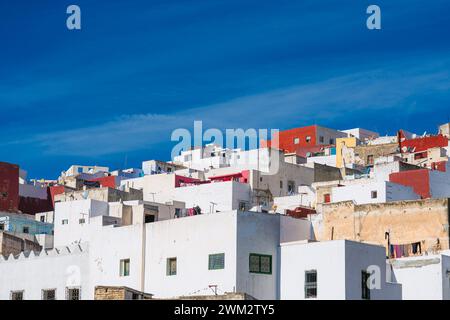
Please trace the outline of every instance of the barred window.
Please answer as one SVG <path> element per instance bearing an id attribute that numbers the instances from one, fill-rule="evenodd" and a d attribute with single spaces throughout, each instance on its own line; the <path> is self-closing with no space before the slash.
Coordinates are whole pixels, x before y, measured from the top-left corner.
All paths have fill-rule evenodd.
<path id="1" fill-rule="evenodd" d="M 11 300 L 23 300 L 24 291 L 23 290 L 21 291 L 11 291 Z"/>
<path id="2" fill-rule="evenodd" d="M 271 274 L 272 272 L 272 256 L 270 255 L 255 254 L 251 253 L 249 257 L 249 269 L 250 273 L 254 273 Z"/>
<path id="3" fill-rule="evenodd" d="M 208 269 L 211 270 L 225 269 L 224 268 L 224 264 L 225 254 L 223 253 L 219 253 L 221 254 L 210 254 L 209 257 Z"/>
<path id="4" fill-rule="evenodd" d="M 78 286 L 77 288 L 66 288 L 66 300 L 80 300 L 81 296 L 81 290 Z"/>
<path id="5" fill-rule="evenodd" d="M 304 283 L 305 297 L 306 299 L 311 298 L 316 298 L 317 296 L 317 271 L 315 270 L 307 270 L 309 271 L 305 271 L 305 285 Z"/>
<path id="6" fill-rule="evenodd" d="M 42 300 L 56 300 L 56 289 L 45 289 L 43 290 L 42 291 Z"/>

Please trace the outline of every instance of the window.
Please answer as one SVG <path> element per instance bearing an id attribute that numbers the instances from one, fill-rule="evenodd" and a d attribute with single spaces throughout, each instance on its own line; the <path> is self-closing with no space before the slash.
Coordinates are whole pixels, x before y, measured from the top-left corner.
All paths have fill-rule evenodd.
<path id="1" fill-rule="evenodd" d="M 23 300 L 23 297 L 24 291 L 11 291 L 11 300 Z"/>
<path id="2" fill-rule="evenodd" d="M 283 187 L 283 182 L 284 181 L 280 180 L 280 189 L 284 188 Z"/>
<path id="3" fill-rule="evenodd" d="M 42 300 L 56 300 L 56 289 L 44 289 L 46 290 L 42 290 Z"/>
<path id="4" fill-rule="evenodd" d="M 62 221 L 62 225 L 67 225 L 68 223 L 68 219 L 63 219 Z"/>
<path id="5" fill-rule="evenodd" d="M 82 167 L 78 167 L 77 170 L 78 173 L 82 173 L 83 172 L 83 168 Z"/>
<path id="6" fill-rule="evenodd" d="M 306 136 L 306 141 L 308 144 L 311 140 L 311 136 Z"/>
<path id="7" fill-rule="evenodd" d="M 167 261 L 167 275 L 170 276 L 176 275 L 177 269 L 177 259 L 175 258 L 168 258 Z"/>
<path id="8" fill-rule="evenodd" d="M 80 218 L 79 220 L 79 224 L 84 224 L 85 223 L 85 219 L 84 218 Z"/>
<path id="9" fill-rule="evenodd" d="M 260 176 L 260 182 L 264 181 L 263 180 L 262 176 L 261 178 Z"/>
<path id="10" fill-rule="evenodd" d="M 81 296 L 81 290 L 78 286 L 78 288 L 66 288 L 66 300 L 80 300 Z"/>
<path id="11" fill-rule="evenodd" d="M 155 221 L 155 215 L 151 214 L 146 214 L 145 217 L 145 223 L 150 223 Z"/>
<path id="12" fill-rule="evenodd" d="M 41 222 L 45 222 L 45 216 L 40 216 L 40 220 Z"/>
<path id="13" fill-rule="evenodd" d="M 327 194 L 324 194 L 324 203 L 330 203 L 331 201 L 331 196 L 328 192 Z"/>
<path id="14" fill-rule="evenodd" d="M 249 269 L 250 273 L 272 274 L 272 257 L 271 255 L 251 254 L 250 253 L 249 260 Z"/>
<path id="15" fill-rule="evenodd" d="M 124 259 L 120 260 L 120 276 L 129 276 L 130 274 L 130 259 Z"/>
<path id="16" fill-rule="evenodd" d="M 210 254 L 209 256 L 208 269 L 211 270 L 215 270 L 224 269 L 224 264 L 225 254 L 223 253 L 219 253 L 221 254 Z"/>
<path id="17" fill-rule="evenodd" d="M 297 136 L 295 139 L 294 137 L 294 144 L 299 144 L 300 140 Z"/>
<path id="18" fill-rule="evenodd" d="M 370 289 L 368 285 L 368 282 L 370 278 L 370 273 L 365 270 L 362 270 L 361 273 L 361 287 L 362 293 L 361 298 L 366 300 L 370 300 Z"/>
<path id="19" fill-rule="evenodd" d="M 29 227 L 28 226 L 24 226 L 23 229 L 23 233 L 24 233 L 28 234 L 29 232 Z"/>
<path id="20" fill-rule="evenodd" d="M 376 199 L 377 197 L 377 191 L 371 191 L 371 197 L 372 199 Z"/>
<path id="21" fill-rule="evenodd" d="M 320 135 L 319 140 L 320 143 L 324 143 L 324 138 L 325 137 L 321 136 Z"/>
<path id="22" fill-rule="evenodd" d="M 318 297 L 317 296 L 317 271 L 315 270 L 308 270 L 310 271 L 305 271 L 305 282 L 304 286 L 305 292 L 305 299 L 314 298 Z"/>
<path id="23" fill-rule="evenodd" d="M 288 193 L 291 194 L 295 193 L 295 182 L 293 181 L 288 181 Z"/>
<path id="24" fill-rule="evenodd" d="M 332 137 L 329 141 L 329 144 L 334 144 L 334 140 Z"/>
<path id="25" fill-rule="evenodd" d="M 374 156 L 372 155 L 368 155 L 367 158 L 367 164 L 369 165 L 373 165 L 374 163 Z"/>
<path id="26" fill-rule="evenodd" d="M 2 223 L 0 223 L 0 230 L 5 230 L 5 225 Z"/>
<path id="27" fill-rule="evenodd" d="M 242 201 L 240 202 L 239 203 L 239 211 L 246 211 L 247 204 L 245 203 L 247 202 Z"/>
<path id="28" fill-rule="evenodd" d="M 415 160 L 427 158 L 427 152 L 421 152 L 423 153 L 418 153 L 414 154 L 414 158 Z"/>

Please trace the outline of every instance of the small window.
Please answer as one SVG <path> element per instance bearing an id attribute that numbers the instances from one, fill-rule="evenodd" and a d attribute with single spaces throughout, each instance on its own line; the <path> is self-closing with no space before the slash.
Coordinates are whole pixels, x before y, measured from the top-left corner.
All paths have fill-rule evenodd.
<path id="1" fill-rule="evenodd" d="M 260 182 L 264 181 L 263 180 L 262 176 L 261 178 L 260 176 Z"/>
<path id="2" fill-rule="evenodd" d="M 80 218 L 79 220 L 79 224 L 85 224 L 85 219 L 84 218 Z"/>
<path id="3" fill-rule="evenodd" d="M 5 225 L 2 223 L 0 223 L 0 230 L 5 230 Z"/>
<path id="4" fill-rule="evenodd" d="M 120 276 L 124 277 L 125 276 L 129 276 L 130 274 L 130 259 L 124 259 L 120 260 Z"/>
<path id="5" fill-rule="evenodd" d="M 28 234 L 29 232 L 29 227 L 28 226 L 24 226 L 23 229 L 23 233 L 24 233 Z"/>
<path id="6" fill-rule="evenodd" d="M 56 300 L 56 289 L 44 289 L 46 290 L 42 290 L 42 300 Z"/>
<path id="7" fill-rule="evenodd" d="M 377 197 L 377 191 L 371 191 L 371 197 L 372 199 L 376 199 Z"/>
<path id="8" fill-rule="evenodd" d="M 45 222 L 45 216 L 40 216 L 40 220 L 41 222 Z"/>
<path id="9" fill-rule="evenodd" d="M 294 144 L 299 144 L 300 140 L 298 137 L 295 137 L 294 140 Z"/>
<path id="10" fill-rule="evenodd" d="M 295 193 L 295 182 L 293 181 L 288 181 L 288 193 L 291 194 Z"/>
<path id="11" fill-rule="evenodd" d="M 221 254 L 210 254 L 209 256 L 208 269 L 211 270 L 215 270 L 224 269 L 224 264 L 225 254 L 223 253 L 219 253 Z"/>
<path id="12" fill-rule="evenodd" d="M 317 271 L 315 270 L 308 270 L 310 271 L 305 271 L 305 282 L 304 287 L 305 295 L 305 299 L 316 298 L 317 298 Z"/>
<path id="13" fill-rule="evenodd" d="M 320 135 L 319 140 L 320 143 L 324 143 L 324 138 L 325 137 L 321 136 Z"/>
<path id="14" fill-rule="evenodd" d="M 78 167 L 77 169 L 78 173 L 82 173 L 83 172 L 83 168 L 82 167 Z"/>
<path id="15" fill-rule="evenodd" d="M 370 289 L 368 283 L 369 280 L 371 275 L 370 274 L 370 273 L 365 270 L 362 270 L 361 273 L 361 287 L 362 293 L 361 298 L 366 300 L 370 300 Z"/>
<path id="16" fill-rule="evenodd" d="M 11 300 L 23 300 L 24 295 L 24 291 L 23 290 L 21 291 L 12 291 L 11 294 Z"/>
<path id="17" fill-rule="evenodd" d="M 283 182 L 284 181 L 280 180 L 280 189 L 284 188 L 283 187 Z"/>
<path id="18" fill-rule="evenodd" d="M 67 225 L 68 223 L 68 219 L 63 219 L 62 222 L 63 225 Z"/>
<path id="19" fill-rule="evenodd" d="M 249 269 L 250 273 L 272 274 L 272 257 L 271 255 L 251 254 L 250 253 L 249 260 Z"/>
<path id="20" fill-rule="evenodd" d="M 170 276 L 176 275 L 177 271 L 177 259 L 175 258 L 168 258 L 167 261 L 167 275 Z"/>
<path id="21" fill-rule="evenodd" d="M 329 144 L 334 144 L 334 140 L 332 137 L 329 141 Z"/>
<path id="22" fill-rule="evenodd" d="M 239 211 L 246 211 L 247 206 L 246 202 L 242 201 L 240 202 L 239 203 Z"/>
<path id="23" fill-rule="evenodd" d="M 373 165 L 374 163 L 374 156 L 372 155 L 368 155 L 367 158 L 367 164 L 369 165 Z"/>
<path id="24" fill-rule="evenodd" d="M 324 203 L 330 203 L 331 201 L 331 196 L 328 192 L 327 194 L 324 194 Z"/>
<path id="25" fill-rule="evenodd" d="M 66 300 L 80 300 L 81 298 L 81 289 L 79 288 L 66 288 Z"/>
<path id="26" fill-rule="evenodd" d="M 155 215 L 151 214 L 146 214 L 145 217 L 145 223 L 151 223 L 155 221 Z"/>
<path id="27" fill-rule="evenodd" d="M 308 144 L 311 140 L 311 136 L 306 136 L 306 141 Z"/>

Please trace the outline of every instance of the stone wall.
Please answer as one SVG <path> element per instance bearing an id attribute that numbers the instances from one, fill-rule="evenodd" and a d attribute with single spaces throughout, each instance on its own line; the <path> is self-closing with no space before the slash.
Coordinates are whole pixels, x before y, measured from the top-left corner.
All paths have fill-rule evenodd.
<path id="1" fill-rule="evenodd" d="M 387 241 L 384 233 L 390 231 L 390 244 L 407 244 L 417 242 L 422 242 L 422 251 L 432 251 L 449 248 L 449 212 L 448 199 L 426 199 L 424 200 L 400 201 L 378 204 L 357 205 L 349 201 L 331 204 L 324 204 L 322 208 L 323 216 L 320 228 L 315 228 L 316 238 L 320 241 L 335 239 L 347 239 L 381 245 L 387 247 Z M 436 245 L 439 238 L 439 246 Z"/>

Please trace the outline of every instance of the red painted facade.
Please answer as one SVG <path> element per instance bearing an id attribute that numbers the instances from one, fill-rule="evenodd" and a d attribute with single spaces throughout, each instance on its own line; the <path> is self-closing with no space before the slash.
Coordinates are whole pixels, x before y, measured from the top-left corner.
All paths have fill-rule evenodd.
<path id="1" fill-rule="evenodd" d="M 401 129 L 398 133 L 400 148 L 401 152 L 405 152 L 404 147 L 408 148 L 411 152 L 416 152 L 414 153 L 426 151 L 431 148 L 440 147 L 448 147 L 448 139 L 444 136 L 440 134 L 435 136 L 421 137 L 413 139 L 406 139 L 404 134 Z"/>
<path id="2" fill-rule="evenodd" d="M 294 153 L 298 147 L 309 147 L 317 145 L 317 125 L 309 126 L 282 131 L 281 131 L 274 135 L 273 140 L 276 140 L 278 136 L 279 146 L 273 146 L 271 141 L 261 141 L 261 146 L 264 147 L 270 147 L 268 146 L 276 147 L 282 150 L 286 153 Z"/>
<path id="3" fill-rule="evenodd" d="M 22 213 L 27 214 L 33 215 L 37 213 L 44 212 L 53 211 L 53 204 L 50 198 L 46 199 L 33 198 L 27 197 L 21 197 L 20 195 L 19 200 L 19 209 Z"/>
<path id="4" fill-rule="evenodd" d="M 56 195 L 63 194 L 66 190 L 67 188 L 64 186 L 59 185 L 57 186 L 53 186 L 49 187 L 49 192 L 51 201 L 54 206 L 54 199 Z"/>
<path id="5" fill-rule="evenodd" d="M 12 164 L 0 162 L 0 211 L 17 212 L 19 207 L 19 166 Z"/>
<path id="6" fill-rule="evenodd" d="M 414 192 L 421 196 L 422 199 L 429 198 L 431 197 L 430 189 L 430 185 L 429 170 L 427 169 L 419 169 L 417 170 L 411 170 L 398 172 L 390 174 L 389 179 L 392 182 L 400 184 L 405 186 L 409 186 L 413 188 Z"/>
<path id="7" fill-rule="evenodd" d="M 250 172 L 249 170 L 245 170 L 243 171 L 238 173 L 225 175 L 219 176 L 209 177 L 209 180 L 217 182 L 230 181 L 234 180 L 242 183 L 248 183 L 249 181 Z"/>
<path id="8" fill-rule="evenodd" d="M 296 218 L 308 218 L 306 217 L 310 214 L 316 214 L 316 210 L 315 210 L 311 208 L 302 207 L 298 207 L 293 210 L 286 210 L 286 214 L 289 216 Z"/>
<path id="9" fill-rule="evenodd" d="M 117 188 L 116 176 L 106 176 L 104 177 L 98 178 L 90 180 L 88 181 L 96 181 L 100 183 L 101 187 Z"/>
<path id="10" fill-rule="evenodd" d="M 443 161 L 439 162 L 435 162 L 431 164 L 431 166 L 433 170 L 437 170 L 442 172 L 446 172 L 446 169 L 447 161 Z"/>

